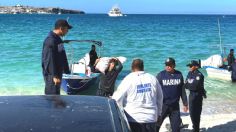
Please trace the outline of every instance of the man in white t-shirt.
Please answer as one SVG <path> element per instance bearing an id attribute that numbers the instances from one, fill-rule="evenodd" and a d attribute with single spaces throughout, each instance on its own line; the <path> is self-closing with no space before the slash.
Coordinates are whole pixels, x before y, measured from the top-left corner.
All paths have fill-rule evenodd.
<path id="1" fill-rule="evenodd" d="M 144 72 L 144 67 L 143 60 L 139 59 L 134 59 L 132 63 L 132 73 L 126 76 L 117 89 L 113 95 L 112 98 L 116 100 L 119 105 L 124 107 L 125 112 L 132 131 L 137 132 L 155 132 L 156 130 L 156 123 L 158 119 L 159 116 L 161 116 L 162 106 L 163 100 L 163 96 L 162 92 L 161 87 L 155 76 L 152 75 Z"/>

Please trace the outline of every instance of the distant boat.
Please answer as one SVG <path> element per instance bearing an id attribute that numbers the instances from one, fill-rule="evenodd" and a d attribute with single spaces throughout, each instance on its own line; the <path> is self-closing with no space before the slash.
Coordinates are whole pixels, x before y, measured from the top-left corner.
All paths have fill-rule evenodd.
<path id="1" fill-rule="evenodd" d="M 119 17 L 124 16 L 121 11 L 119 7 L 117 6 L 113 6 L 112 8 L 108 13 L 109 16 L 112 17 Z"/>

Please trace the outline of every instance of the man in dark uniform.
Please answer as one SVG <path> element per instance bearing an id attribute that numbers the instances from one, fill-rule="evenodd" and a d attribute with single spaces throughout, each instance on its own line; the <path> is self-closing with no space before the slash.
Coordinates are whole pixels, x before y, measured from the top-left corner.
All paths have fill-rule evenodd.
<path id="1" fill-rule="evenodd" d="M 228 56 L 227 55 L 228 66 L 230 66 L 231 67 L 233 63 L 234 61 L 235 63 L 234 50 L 235 49 L 230 49 L 230 52 Z"/>
<path id="2" fill-rule="evenodd" d="M 236 62 L 232 63 L 232 72 L 231 70 L 232 74 L 231 72 L 231 78 L 232 82 L 236 82 Z"/>
<path id="3" fill-rule="evenodd" d="M 183 106 L 184 112 L 187 112 L 188 108 L 187 98 L 185 90 L 184 86 L 183 88 L 184 82 L 183 77 L 181 72 L 177 70 L 175 70 L 175 65 L 176 67 L 175 60 L 172 58 L 167 58 L 165 62 L 165 70 L 161 71 L 157 76 L 157 79 L 161 85 L 163 92 L 163 103 L 161 120 L 158 122 L 157 126 L 157 130 L 158 132 L 160 128 L 162 123 L 167 116 L 169 116 L 170 120 L 171 128 L 173 132 L 179 132 L 181 123 L 180 112 L 179 101 L 181 96 L 183 102 Z"/>
<path id="4" fill-rule="evenodd" d="M 96 61 L 98 58 L 95 45 L 93 45 L 92 44 L 91 49 L 89 53 L 90 59 L 89 66 L 91 67 L 91 71 L 94 72 L 95 70 L 95 66 L 94 65 Z"/>
<path id="5" fill-rule="evenodd" d="M 60 87 L 63 73 L 69 73 L 69 68 L 67 60 L 67 58 L 63 43 L 61 37 L 66 35 L 68 31 L 68 30 L 72 28 L 72 26 L 70 26 L 66 20 L 60 19 L 56 21 L 54 30 L 49 32 L 49 33 L 45 40 L 44 39 L 42 54 L 42 65 L 43 75 L 45 83 L 45 93 L 46 95 L 51 94 L 60 94 Z"/>
<path id="6" fill-rule="evenodd" d="M 195 132 L 199 132 L 200 124 L 200 118 L 202 109 L 202 105 L 203 97 L 206 98 L 206 92 L 204 88 L 204 78 L 203 74 L 197 69 L 200 67 L 198 63 L 198 61 L 193 60 L 187 65 L 189 68 L 189 72 L 186 78 L 185 84 L 185 88 L 190 90 L 189 99 L 189 107 L 190 115 L 193 126 L 193 131 Z"/>
<path id="7" fill-rule="evenodd" d="M 118 75 L 121 71 L 123 68 L 123 66 L 119 60 L 120 59 L 114 58 L 113 58 L 109 60 L 108 67 L 106 68 L 105 73 L 101 73 L 100 81 L 99 83 L 99 87 L 97 91 L 96 95 L 101 96 L 103 96 L 108 97 L 113 95 L 114 91 L 114 90 L 116 79 Z"/>

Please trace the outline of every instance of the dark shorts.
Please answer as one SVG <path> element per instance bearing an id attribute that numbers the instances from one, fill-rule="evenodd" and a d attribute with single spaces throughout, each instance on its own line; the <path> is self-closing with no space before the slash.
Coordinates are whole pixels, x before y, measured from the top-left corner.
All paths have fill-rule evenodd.
<path id="1" fill-rule="evenodd" d="M 53 81 L 53 76 L 51 75 L 46 75 L 45 77 L 44 75 L 45 87 L 45 95 L 60 95 L 60 83 L 59 85 L 55 85 L 55 83 Z"/>

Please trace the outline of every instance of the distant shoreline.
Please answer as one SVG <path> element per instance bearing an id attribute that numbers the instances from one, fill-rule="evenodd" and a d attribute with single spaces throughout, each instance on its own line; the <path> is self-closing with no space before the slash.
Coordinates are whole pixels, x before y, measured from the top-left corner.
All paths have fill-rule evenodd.
<path id="1" fill-rule="evenodd" d="M 39 7 L 27 6 L 19 5 L 20 4 L 13 6 L 0 6 L 0 14 L 85 14 L 85 12 L 83 11 L 77 10 L 65 9 L 57 7 L 58 8 L 52 7 L 47 7 L 49 8 L 43 7 Z"/>
<path id="2" fill-rule="evenodd" d="M 139 13 L 135 14 L 125 14 L 126 16 L 141 15 L 151 15 L 149 16 L 153 15 L 166 16 L 223 16 L 221 17 L 230 16 L 236 16 L 236 14 L 144 14 Z M 85 15 L 83 14 L 90 15 L 109 15 L 106 13 L 86 13 L 82 11 L 79 13 L 60 13 L 56 12 L 52 13 L 41 13 L 43 12 L 35 13 L 2 13 L 1 10 L 2 6 L 0 6 L 0 14 L 50 14 L 48 15 L 53 14 L 81 14 Z M 71 11 L 73 11 L 72 9 Z"/>

